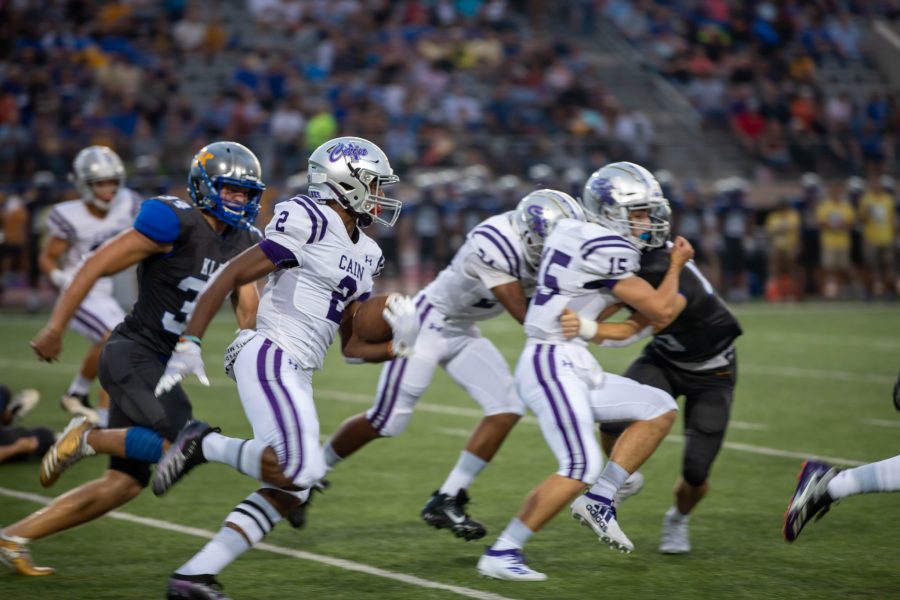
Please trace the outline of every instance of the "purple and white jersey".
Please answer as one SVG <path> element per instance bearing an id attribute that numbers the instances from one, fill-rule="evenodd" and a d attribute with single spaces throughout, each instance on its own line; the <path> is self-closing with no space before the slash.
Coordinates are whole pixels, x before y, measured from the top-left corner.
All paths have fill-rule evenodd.
<path id="1" fill-rule="evenodd" d="M 608 306 L 618 301 L 611 291 L 617 281 L 633 276 L 640 269 L 640 251 L 635 245 L 616 232 L 597 224 L 566 219 L 559 222 L 545 243 L 537 279 L 537 292 L 531 301 L 525 322 L 525 330 L 529 340 L 559 343 L 564 342 L 586 346 L 587 342 L 577 337 L 568 341 L 563 337 L 559 317 L 567 307 L 587 319 L 595 319 Z"/>
<path id="2" fill-rule="evenodd" d="M 505 310 L 490 290 L 495 287 L 519 280 L 528 296 L 533 291 L 535 284 L 535 274 L 525 259 L 520 236 L 515 233 L 511 221 L 512 211 L 488 218 L 472 229 L 451 262 L 424 291 L 428 300 L 449 322 L 485 320 L 501 314 Z"/>
<path id="3" fill-rule="evenodd" d="M 260 247 L 279 269 L 270 274 L 262 294 L 257 315 L 257 330 L 275 343 L 295 359 L 305 369 L 317 369 L 321 367 L 328 348 L 334 340 L 346 307 L 354 301 L 368 298 L 373 286 L 373 278 L 379 274 L 383 265 L 382 252 L 376 243 L 358 228 L 351 240 L 338 212 L 305 196 L 298 196 L 275 205 L 274 215 L 267 227 Z"/>
<path id="4" fill-rule="evenodd" d="M 62 202 L 52 207 L 47 222 L 49 236 L 65 239 L 69 244 L 69 248 L 62 258 L 60 269 L 69 276 L 77 270 L 84 258 L 108 240 L 131 226 L 139 210 L 142 199 L 137 193 L 128 188 L 120 187 L 110 203 L 109 209 L 105 215 L 98 217 L 91 214 L 86 203 L 80 199 Z M 108 296 L 112 294 L 113 283 L 111 278 L 105 277 L 98 280 L 91 292 Z"/>

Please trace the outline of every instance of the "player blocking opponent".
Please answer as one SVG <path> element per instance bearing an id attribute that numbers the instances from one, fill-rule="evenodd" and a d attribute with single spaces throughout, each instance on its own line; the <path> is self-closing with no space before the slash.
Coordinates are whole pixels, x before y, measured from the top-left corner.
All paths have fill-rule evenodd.
<path id="1" fill-rule="evenodd" d="M 264 484 L 235 507 L 214 539 L 170 577 L 167 589 L 168 598 L 223 598 L 215 575 L 259 541 L 286 517 L 295 527 L 302 524 L 304 505 L 312 487 L 326 474 L 319 440 L 319 424 L 313 399 L 312 374 L 321 368 L 328 348 L 339 331 L 344 357 L 374 362 L 410 355 L 420 325 L 411 299 L 395 294 L 386 303 L 385 318 L 393 329 L 393 341 L 370 344 L 353 334 L 352 320 L 360 302 L 367 298 L 384 263 L 378 245 L 361 230 L 375 221 L 392 226 L 400 214 L 401 202 L 383 196 L 383 188 L 397 182 L 386 156 L 376 144 L 361 138 L 343 137 L 328 141 L 314 151 L 309 160 L 309 196 L 298 196 L 278 204 L 266 229 L 266 239 L 233 260 L 198 299 L 196 309 L 156 391 L 162 393 L 191 372 L 205 380 L 199 342 L 208 324 L 231 287 L 269 275 L 257 316 L 257 331 L 242 331 L 226 353 L 226 370 L 236 381 L 243 408 L 253 430 L 253 439 L 230 438 L 198 420 L 185 427 L 159 464 L 153 482 L 154 493 L 162 494 L 196 465 L 209 461 L 224 463 Z"/>
<path id="2" fill-rule="evenodd" d="M 86 256 L 105 242 L 132 225 L 142 200 L 135 192 L 125 187 L 125 169 L 119 156 L 110 148 L 103 146 L 90 146 L 77 153 L 70 179 L 82 197 L 78 199 L 59 203 L 53 207 L 47 220 L 48 236 L 38 260 L 41 270 L 60 291 L 66 287 Z M 108 396 L 101 390 L 96 412 L 89 404 L 88 395 L 92 381 L 96 378 L 100 353 L 109 334 L 125 317 L 125 313 L 113 295 L 113 281 L 109 277 L 99 279 L 76 311 L 68 327 L 93 343 L 86 354 L 79 372 L 72 381 L 59 402 L 72 415 L 84 415 L 96 424 L 105 425 L 108 414 Z"/>
<path id="3" fill-rule="evenodd" d="M 455 466 L 421 511 L 422 518 L 433 527 L 450 529 L 456 536 L 470 541 L 485 536 L 485 527 L 466 513 L 467 489 L 491 460 L 524 412 L 524 405 L 515 390 L 508 365 L 496 347 L 480 333 L 476 323 L 507 312 L 520 323 L 524 322 L 528 298 L 534 291 L 536 269 L 545 239 L 560 220 L 568 218 L 584 219 L 581 207 L 570 195 L 554 190 L 545 189 L 532 192 L 522 199 L 515 209 L 486 219 L 472 230 L 450 264 L 415 299 L 421 325 L 413 356 L 392 361 L 383 368 L 372 408 L 345 421 L 325 446 L 325 459 L 329 470 L 374 439 L 397 436 L 405 430 L 417 403 L 432 381 L 436 369 L 439 365 L 481 406 L 485 415 L 470 437 Z"/>
<path id="4" fill-rule="evenodd" d="M 111 399 L 109 430 L 94 429 L 84 417 L 76 417 L 42 459 L 40 478 L 44 486 L 52 485 L 64 470 L 84 457 L 102 453 L 112 456 L 105 476 L 71 490 L 40 510 L 0 531 L 0 557 L 22 575 L 40 576 L 54 573 L 52 568 L 33 566 L 27 543 L 95 519 L 135 498 L 150 481 L 150 464 L 158 461 L 165 447 L 191 417 L 191 404 L 179 385 L 157 398 L 153 391 L 192 311 L 197 295 L 222 265 L 260 238 L 259 232 L 252 227 L 264 187 L 258 158 L 244 146 L 228 141 L 212 143 L 199 151 L 192 160 L 188 187 L 194 205 L 166 196 L 145 201 L 132 227 L 106 243 L 86 260 L 58 301 L 47 325 L 31 343 L 40 359 L 54 361 L 62 350 L 62 332 L 97 280 L 139 263 L 139 297 L 132 311 L 111 335 L 100 358 L 100 378 Z M 234 289 L 232 300 L 240 327 L 254 327 L 258 296 L 254 282 Z"/>
<path id="5" fill-rule="evenodd" d="M 599 203 L 584 202 L 585 214 L 590 222 L 562 221 L 546 241 L 538 276 L 538 288 L 527 313 L 525 327 L 528 340 L 514 372 L 517 390 L 538 420 L 545 439 L 559 461 L 559 470 L 531 491 L 519 513 L 478 561 L 477 570 L 481 575 L 505 580 L 542 581 L 547 576 L 528 567 L 521 550 L 527 541 L 588 486 L 602 481 L 604 493 L 589 499 L 581 518 L 610 546 L 630 553 L 634 546 L 618 525 L 612 499 L 621 483 L 649 457 L 668 432 L 678 411 L 673 398 L 660 390 L 604 372 L 587 349 L 587 340 L 599 341 L 596 320 L 607 307 L 623 300 L 657 324 L 670 321 L 685 306 L 676 289 L 680 270 L 694 253 L 688 241 L 677 238 L 670 267 L 658 290 L 633 274 L 639 269 L 640 247 L 648 242 L 643 238 L 665 233 L 669 224 L 658 219 L 669 208 L 654 177 L 642 167 L 628 163 L 608 164 Z M 605 468 L 593 430 L 597 419 L 638 419 L 616 449 Z M 566 309 L 577 313 L 576 328 L 564 328 L 561 317 Z"/>

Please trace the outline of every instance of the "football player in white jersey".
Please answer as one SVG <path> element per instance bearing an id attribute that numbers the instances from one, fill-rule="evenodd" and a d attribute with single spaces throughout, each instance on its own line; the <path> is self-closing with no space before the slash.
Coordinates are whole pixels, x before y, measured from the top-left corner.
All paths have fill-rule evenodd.
<path id="1" fill-rule="evenodd" d="M 48 236 L 38 260 L 41 270 L 58 289 L 65 288 L 85 257 L 109 239 L 131 226 L 139 210 L 141 199 L 135 192 L 125 187 L 125 169 L 119 156 L 107 146 L 90 146 L 77 153 L 69 179 L 81 195 L 79 199 L 59 203 L 51 209 L 47 222 Z M 105 425 L 109 397 L 101 390 L 97 412 L 90 407 L 88 395 L 92 381 L 97 377 L 100 352 L 108 335 L 126 316 L 113 294 L 113 280 L 108 276 L 99 280 L 76 312 L 68 327 L 94 343 L 84 358 L 79 372 L 72 381 L 61 399 L 61 406 L 74 415 L 85 415 L 94 423 Z"/>
<path id="2" fill-rule="evenodd" d="M 584 219 L 581 207 L 569 194 L 543 188 L 523 197 L 515 209 L 486 219 L 471 230 L 450 264 L 414 299 L 421 325 L 413 356 L 393 361 L 383 367 L 373 407 L 345 421 L 325 446 L 325 458 L 329 470 L 373 439 L 396 436 L 405 431 L 417 403 L 432 381 L 436 368 L 440 365 L 481 407 L 485 416 L 471 435 L 455 466 L 439 489 L 435 491 L 420 513 L 426 523 L 439 529 L 448 528 L 458 537 L 468 540 L 480 539 L 486 532 L 484 525 L 470 517 L 465 510 L 468 499 L 467 489 L 491 460 L 513 427 L 524 413 L 524 405 L 515 390 L 508 365 L 496 347 L 480 333 L 476 323 L 507 312 L 520 323 L 524 322 L 528 298 L 534 291 L 536 270 L 544 240 L 560 220 L 568 218 Z"/>
<path id="3" fill-rule="evenodd" d="M 603 482 L 601 493 L 589 498 L 575 515 L 610 546 L 629 553 L 634 547 L 617 524 L 612 498 L 623 481 L 646 460 L 669 431 L 678 411 L 672 395 L 619 376 L 605 373 L 587 349 L 587 341 L 599 341 L 597 320 L 607 308 L 623 300 L 655 324 L 668 322 L 684 307 L 684 299 L 678 296 L 678 275 L 694 251 L 684 238 L 675 239 L 671 265 L 658 290 L 634 275 L 640 264 L 640 247 L 667 233 L 668 221 L 658 216 L 669 209 L 656 180 L 643 168 L 626 162 L 608 165 L 598 204 L 582 199 L 588 222 L 562 220 L 546 241 L 538 274 L 537 291 L 530 304 L 524 325 L 528 340 L 515 371 L 516 386 L 525 403 L 536 416 L 547 443 L 558 459 L 559 469 L 530 493 L 518 514 L 479 560 L 477 570 L 481 575 L 505 580 L 542 581 L 547 576 L 528 567 L 521 550 L 527 540 L 589 486 Z M 634 420 L 639 429 L 620 442 L 604 469 L 601 451 L 593 430 L 598 420 Z M 576 331 L 564 330 L 560 318 L 566 309 L 578 314 Z"/>
<path id="4" fill-rule="evenodd" d="M 215 577 L 223 568 L 263 538 L 284 517 L 297 527 L 302 524 L 303 508 L 312 487 L 326 474 L 312 389 L 312 373 L 321 368 L 326 352 L 339 331 L 344 357 L 376 362 L 410 354 L 420 325 L 411 299 L 396 294 L 387 300 L 384 315 L 393 330 L 392 342 L 370 344 L 352 334 L 352 318 L 359 304 L 370 295 L 374 278 L 383 267 L 381 249 L 360 228 L 375 222 L 394 225 L 402 203 L 383 195 L 383 188 L 397 182 L 386 156 L 376 144 L 361 138 L 343 137 L 328 141 L 313 152 L 309 160 L 309 196 L 301 195 L 277 204 L 263 240 L 234 259 L 198 298 L 195 310 L 156 390 L 161 394 L 191 372 L 207 383 L 200 352 L 200 338 L 233 284 L 251 282 L 268 275 L 257 314 L 256 329 L 242 331 L 226 353 L 226 372 L 236 381 L 243 407 L 253 429 L 254 439 L 230 438 L 200 421 L 189 422 L 159 462 L 153 481 L 154 492 L 159 496 L 199 463 L 210 461 L 224 463 L 264 483 L 236 507 L 214 539 L 170 577 L 167 592 L 169 598 L 219 597 Z"/>

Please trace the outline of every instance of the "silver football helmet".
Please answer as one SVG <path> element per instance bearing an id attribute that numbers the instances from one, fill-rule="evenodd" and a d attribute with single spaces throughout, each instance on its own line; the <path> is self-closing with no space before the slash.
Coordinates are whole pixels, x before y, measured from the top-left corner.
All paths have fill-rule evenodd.
<path id="1" fill-rule="evenodd" d="M 384 187 L 397 183 L 399 179 L 393 172 L 386 154 L 374 143 L 363 138 L 345 136 L 330 140 L 318 147 L 310 156 L 308 170 L 309 194 L 314 199 L 333 200 L 338 202 L 357 216 L 359 224 L 364 227 L 376 222 L 392 227 L 399 217 L 402 202 L 385 196 L 382 191 Z"/>
<path id="2" fill-rule="evenodd" d="M 116 181 L 120 189 L 125 183 L 125 170 L 121 159 L 113 150 L 105 146 L 96 145 L 84 148 L 76 156 L 73 163 L 73 172 L 69 174 L 69 180 L 76 188 L 85 202 L 102 211 L 108 211 L 110 203 L 102 201 L 95 195 L 92 184 L 103 181 Z"/>
<path id="3" fill-rule="evenodd" d="M 512 213 L 512 222 L 515 230 L 523 241 L 524 255 L 530 266 L 534 269 L 540 262 L 540 258 L 544 243 L 560 219 L 569 218 L 585 221 L 585 214 L 582 208 L 572 196 L 560 191 L 549 189 L 540 189 L 532 192 L 522 198 Z"/>
<path id="4" fill-rule="evenodd" d="M 669 236 L 671 210 L 656 178 L 645 168 L 631 162 L 618 162 L 609 164 L 594 172 L 585 184 L 582 202 L 587 219 L 605 226 L 630 239 L 641 248 L 654 248 L 662 246 Z M 649 210 L 650 224 L 632 220 L 630 213 L 636 210 Z"/>

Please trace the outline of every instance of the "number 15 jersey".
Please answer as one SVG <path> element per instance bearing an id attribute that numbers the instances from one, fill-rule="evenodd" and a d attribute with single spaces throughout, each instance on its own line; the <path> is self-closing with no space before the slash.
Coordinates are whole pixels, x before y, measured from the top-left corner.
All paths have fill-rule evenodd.
<path id="1" fill-rule="evenodd" d="M 558 223 L 545 242 L 537 278 L 537 291 L 529 306 L 524 326 L 529 339 L 552 343 L 567 342 L 584 346 L 588 343 L 578 337 L 565 341 L 559 320 L 564 308 L 569 308 L 584 318 L 593 320 L 608 306 L 617 302 L 612 290 L 618 281 L 633 276 L 640 266 L 640 251 L 634 244 L 616 232 L 597 224 L 565 219 Z"/>
<path id="2" fill-rule="evenodd" d="M 279 269 L 270 274 L 262 295 L 257 316 L 257 330 L 275 343 L 295 359 L 300 366 L 307 369 L 319 369 L 322 365 L 328 348 L 334 340 L 346 306 L 357 300 L 365 300 L 371 293 L 374 278 L 383 268 L 383 258 L 379 246 L 358 228 L 349 236 L 340 215 L 328 206 L 319 204 L 307 196 L 297 196 L 274 206 L 274 215 L 267 227 L 260 247 Z"/>

